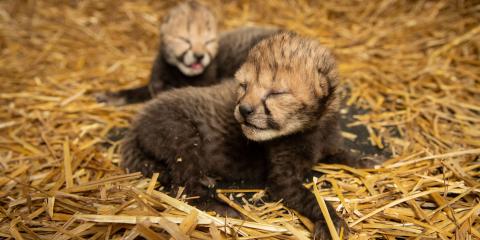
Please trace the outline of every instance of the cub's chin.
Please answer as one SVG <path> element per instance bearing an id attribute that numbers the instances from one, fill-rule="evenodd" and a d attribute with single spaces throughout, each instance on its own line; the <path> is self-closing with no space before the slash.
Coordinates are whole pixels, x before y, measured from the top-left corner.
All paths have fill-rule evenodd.
<path id="1" fill-rule="evenodd" d="M 272 129 L 268 128 L 268 129 L 257 128 L 254 126 L 247 124 L 241 124 L 241 128 L 243 133 L 248 139 L 259 142 L 267 141 L 284 137 L 295 134 L 301 132 L 306 127 L 302 126 L 304 125 L 292 123 L 294 124 L 289 124 L 281 128 L 277 129 Z"/>
<path id="2" fill-rule="evenodd" d="M 264 141 L 268 141 L 279 137 L 282 136 L 281 131 L 274 129 L 262 129 L 246 124 L 242 123 L 241 126 L 242 131 L 244 135 L 244 136 L 253 141 L 261 142 Z"/>

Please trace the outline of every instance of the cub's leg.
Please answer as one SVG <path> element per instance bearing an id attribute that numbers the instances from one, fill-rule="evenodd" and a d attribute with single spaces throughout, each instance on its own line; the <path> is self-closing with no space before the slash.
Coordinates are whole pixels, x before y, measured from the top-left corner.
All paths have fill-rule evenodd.
<path id="1" fill-rule="evenodd" d="M 122 90 L 118 92 L 107 92 L 96 94 L 96 98 L 97 102 L 107 103 L 107 104 L 115 106 L 119 106 L 129 104 L 144 102 L 152 98 L 150 91 L 148 86 L 142 86 L 137 88 L 131 89 Z"/>
<path id="2" fill-rule="evenodd" d="M 384 160 L 384 158 L 380 156 L 363 156 L 360 153 L 351 151 L 344 146 L 344 142 L 342 137 L 340 134 L 340 129 L 338 125 L 328 135 L 329 137 L 323 141 L 322 145 L 323 149 L 323 153 L 319 162 L 334 164 L 341 164 L 353 167 L 360 168 L 372 168 L 377 165 L 380 165 Z"/>
<path id="3" fill-rule="evenodd" d="M 120 151 L 122 158 L 120 165 L 122 168 L 126 169 L 126 171 L 131 173 L 136 172 L 141 172 L 144 176 L 149 177 L 154 173 L 160 173 L 159 182 L 164 186 L 169 186 L 171 183 L 171 178 L 166 165 L 164 162 L 155 160 L 154 157 L 143 150 L 138 141 L 134 132 L 128 132 L 126 138 L 121 146 Z"/>
<path id="4" fill-rule="evenodd" d="M 333 149 L 325 156 L 321 162 L 325 163 L 336 164 L 341 164 L 353 167 L 360 168 L 373 168 L 378 165 L 380 165 L 384 162 L 384 157 L 380 156 L 363 156 L 358 153 L 352 152 L 344 148 L 340 148 L 338 149 Z"/>
<path id="5" fill-rule="evenodd" d="M 139 103 L 147 101 L 153 98 L 158 93 L 163 90 L 164 86 L 163 82 L 161 79 L 161 73 L 162 71 L 159 62 L 161 58 L 160 56 L 157 56 L 154 63 L 151 71 L 149 83 L 146 85 L 131 89 L 127 89 L 116 92 L 108 92 L 100 93 L 95 95 L 97 102 L 102 102 L 106 103 L 110 105 L 118 106 L 136 103 Z"/>
<path id="6" fill-rule="evenodd" d="M 293 139 L 293 137 L 287 141 L 273 141 L 269 148 L 270 170 L 268 177 L 267 189 L 272 197 L 277 200 L 283 199 L 286 206 L 295 210 L 307 217 L 315 223 L 315 230 L 314 235 L 315 239 L 330 239 L 330 234 L 323 215 L 322 214 L 315 196 L 303 186 L 302 182 L 305 176 L 310 170 L 314 163 L 310 147 L 305 145 L 303 139 Z M 344 220 L 339 217 L 331 205 L 327 203 L 329 214 L 339 234 L 341 228 L 343 228 L 345 233 L 348 233 L 348 228 Z"/>
<path id="7" fill-rule="evenodd" d="M 204 169 L 205 163 L 205 158 L 202 151 L 198 148 L 200 144 L 196 144 L 195 138 L 191 138 L 191 142 L 182 146 L 178 142 L 172 143 L 178 147 L 174 156 L 177 156 L 175 161 L 168 161 L 168 171 L 172 179 L 172 183 L 174 187 L 174 193 L 178 188 L 178 186 L 185 186 L 185 193 L 191 197 L 194 196 L 198 196 L 199 198 L 189 202 L 190 203 L 205 211 L 213 211 L 222 216 L 235 217 L 240 217 L 241 215 L 236 211 L 224 203 L 216 199 L 214 183 L 215 181 L 206 175 L 209 169 Z"/>
<path id="8" fill-rule="evenodd" d="M 150 111 L 145 113 L 132 129 L 131 132 L 135 134 L 138 142 L 138 148 L 143 150 L 146 154 L 152 156 L 156 163 L 160 163 L 166 166 L 167 173 L 170 177 L 175 188 L 181 186 L 185 187 L 186 194 L 195 195 L 202 197 L 207 197 L 208 193 L 207 188 L 202 185 L 200 181 L 206 172 L 202 164 L 204 158 L 203 154 L 201 137 L 196 127 L 175 112 L 166 110 L 164 111 Z"/>

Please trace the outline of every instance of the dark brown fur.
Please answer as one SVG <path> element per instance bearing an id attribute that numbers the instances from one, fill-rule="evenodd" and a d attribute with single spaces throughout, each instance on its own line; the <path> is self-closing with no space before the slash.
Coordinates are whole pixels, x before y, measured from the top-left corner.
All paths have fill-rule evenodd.
<path id="1" fill-rule="evenodd" d="M 339 100 L 337 89 L 338 80 L 333 59 L 329 52 L 314 41 L 302 38 L 294 34 L 279 34 L 260 43 L 253 49 L 236 77 L 242 84 L 240 88 L 235 81 L 226 81 L 214 86 L 197 88 L 191 87 L 174 90 L 160 94 L 140 113 L 129 132 L 121 149 L 123 159 L 121 165 L 131 171 L 140 171 L 146 175 L 161 171 L 162 183 L 177 186 L 185 186 L 188 194 L 197 195 L 208 199 L 208 189 L 199 179 L 215 179 L 224 181 L 252 180 L 266 183 L 268 192 L 275 200 L 284 199 L 284 203 L 314 221 L 316 239 L 329 239 L 329 232 L 314 195 L 301 184 L 315 162 L 334 159 L 338 163 L 358 165 L 355 159 L 343 149 L 337 120 Z M 267 113 L 269 119 L 277 122 L 278 128 L 257 140 L 252 141 L 262 130 L 245 130 L 244 125 L 248 119 L 233 115 L 238 113 L 238 105 L 245 104 L 246 98 L 260 114 L 261 104 L 271 106 L 270 111 L 290 111 L 289 106 L 276 106 L 275 101 L 286 102 L 301 99 L 304 108 L 295 110 L 302 120 L 301 129 L 290 132 L 284 132 L 282 122 L 289 124 L 285 119 L 275 119 L 275 113 Z M 253 94 L 259 86 L 265 87 L 270 94 L 277 86 L 286 86 L 292 82 L 291 88 L 283 89 L 293 96 L 272 96 L 271 100 L 260 97 L 263 103 L 257 103 Z M 329 212 L 337 228 L 346 227 L 345 222 L 336 213 L 332 207 L 328 205 Z M 300 78 L 289 78 L 281 71 L 286 69 Z M 277 80 L 261 80 L 267 76 L 274 76 L 278 71 Z M 300 89 L 301 93 L 297 94 L 292 86 Z M 251 87 L 242 86 L 246 80 Z"/>

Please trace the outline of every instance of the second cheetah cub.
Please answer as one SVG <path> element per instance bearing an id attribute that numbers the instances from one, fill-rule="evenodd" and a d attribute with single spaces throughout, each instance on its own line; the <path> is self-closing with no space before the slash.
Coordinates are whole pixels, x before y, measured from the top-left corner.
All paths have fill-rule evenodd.
<path id="1" fill-rule="evenodd" d="M 330 52 L 316 41 L 290 33 L 281 33 L 262 41 L 253 48 L 235 76 L 237 81 L 226 81 L 215 86 L 178 89 L 160 94 L 146 107 L 133 124 L 121 149 L 123 159 L 121 165 L 131 171 L 141 171 L 147 175 L 161 171 L 163 184 L 186 187 L 187 193 L 209 199 L 207 184 L 201 179 L 214 179 L 227 182 L 240 180 L 264 182 L 271 197 L 275 200 L 283 199 L 286 205 L 311 219 L 315 224 L 315 239 L 330 239 L 329 231 L 314 195 L 302 185 L 304 178 L 318 161 L 335 159 L 336 162 L 357 165 L 357 161 L 349 156 L 342 148 L 337 118 L 339 107 L 338 78 L 334 59 Z M 327 205 L 335 226 L 347 230 L 346 222 L 339 217 L 331 206 Z"/>
<path id="2" fill-rule="evenodd" d="M 217 20 L 212 11 L 206 6 L 196 1 L 186 1 L 169 10 L 161 24 L 160 43 L 160 48 L 154 61 L 151 71 L 149 84 L 131 89 L 126 89 L 115 92 L 105 92 L 96 94 L 97 101 L 106 103 L 110 105 L 122 105 L 147 101 L 159 93 L 167 90 L 189 86 L 208 86 L 216 84 L 226 78 L 232 78 L 235 72 L 244 61 L 250 49 L 261 40 L 278 32 L 280 29 L 264 27 L 244 27 L 225 32 L 219 34 L 217 30 Z"/>

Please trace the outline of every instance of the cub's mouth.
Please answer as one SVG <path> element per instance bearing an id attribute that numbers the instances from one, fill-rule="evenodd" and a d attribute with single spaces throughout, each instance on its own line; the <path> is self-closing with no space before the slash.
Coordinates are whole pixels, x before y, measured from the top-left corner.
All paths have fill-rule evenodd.
<path id="1" fill-rule="evenodd" d="M 249 128 L 253 130 L 268 130 L 271 128 L 265 127 L 260 127 L 251 123 L 247 121 L 243 121 L 245 122 L 241 123 L 242 128 L 245 128 L 243 127 Z"/>
<path id="2" fill-rule="evenodd" d="M 205 66 L 200 62 L 195 62 L 195 63 L 188 65 L 185 64 L 185 65 L 193 70 L 203 70 Z"/>
<path id="3" fill-rule="evenodd" d="M 243 122 L 240 124 L 243 135 L 248 139 L 255 141 L 267 141 L 279 136 L 278 131 L 273 128 L 269 126 L 265 127 L 261 127 L 253 124 L 249 122 Z"/>
<path id="4" fill-rule="evenodd" d="M 176 65 L 182 73 L 188 76 L 196 76 L 203 73 L 208 65 L 210 63 L 208 62 L 206 63 L 198 61 L 191 63 L 192 62 L 182 61 L 178 61 L 176 64 Z"/>

